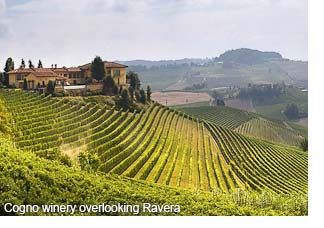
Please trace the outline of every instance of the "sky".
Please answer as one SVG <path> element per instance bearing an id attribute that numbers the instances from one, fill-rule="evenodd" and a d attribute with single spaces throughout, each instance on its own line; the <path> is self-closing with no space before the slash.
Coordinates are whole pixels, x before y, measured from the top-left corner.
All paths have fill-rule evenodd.
<path id="1" fill-rule="evenodd" d="M 60 66 L 75 66 L 90 62 L 97 55 L 101 56 L 106 61 L 144 59 L 150 60 L 215 57 L 227 50 L 245 47 L 265 51 L 277 51 L 287 58 L 295 60 L 308 60 L 308 29 L 307 0 L 0 0 L 0 70 L 8 57 L 14 58 L 16 66 L 20 65 L 21 58 L 30 59 L 36 64 L 40 58 L 45 66 L 56 64 Z"/>

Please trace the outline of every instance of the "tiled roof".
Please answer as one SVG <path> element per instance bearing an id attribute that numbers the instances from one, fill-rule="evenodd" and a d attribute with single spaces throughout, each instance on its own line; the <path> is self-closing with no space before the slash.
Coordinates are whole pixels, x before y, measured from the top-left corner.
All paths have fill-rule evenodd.
<path id="1" fill-rule="evenodd" d="M 24 73 L 29 73 L 34 72 L 34 70 L 29 68 L 19 68 L 8 72 L 9 74 Z"/>
<path id="2" fill-rule="evenodd" d="M 124 68 L 128 67 L 128 66 L 114 62 L 104 61 L 104 66 L 107 68 Z M 82 69 L 89 69 L 91 65 L 91 63 L 86 64 L 79 67 Z"/>
<path id="3" fill-rule="evenodd" d="M 48 77 L 65 78 L 63 77 L 58 75 L 57 72 L 63 71 L 63 68 L 55 68 L 57 69 L 51 68 L 20 68 L 9 72 L 9 74 L 15 74 L 19 73 L 32 74 L 37 77 Z"/>
<path id="4" fill-rule="evenodd" d="M 76 67 L 71 67 L 66 69 L 70 72 L 79 72 L 82 70 L 80 68 Z"/>
<path id="5" fill-rule="evenodd" d="M 114 68 L 112 67 L 117 68 L 124 68 L 128 67 L 128 66 L 114 62 L 110 62 L 106 61 L 104 63 L 105 67 L 110 68 Z"/>
<path id="6" fill-rule="evenodd" d="M 55 73 L 56 72 L 50 71 L 34 71 L 36 72 L 32 72 L 30 73 L 37 77 L 56 77 L 60 76 Z"/>
<path id="7" fill-rule="evenodd" d="M 60 73 L 67 73 L 68 71 L 69 70 L 65 67 L 61 68 L 49 68 L 51 69 L 55 72 Z"/>

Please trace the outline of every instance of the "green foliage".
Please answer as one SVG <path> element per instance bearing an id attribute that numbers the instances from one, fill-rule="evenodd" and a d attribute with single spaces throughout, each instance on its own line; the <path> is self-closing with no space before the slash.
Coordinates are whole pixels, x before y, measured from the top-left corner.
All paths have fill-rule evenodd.
<path id="1" fill-rule="evenodd" d="M 182 109 L 181 105 L 178 109 L 178 107 L 173 107 L 191 116 L 193 116 L 197 118 L 209 121 L 217 125 L 230 129 L 234 129 L 241 125 L 242 124 L 256 117 L 255 113 L 250 113 L 246 111 L 241 110 L 228 107 L 216 106 L 211 106 L 189 107 L 183 107 Z"/>
<path id="2" fill-rule="evenodd" d="M 129 95 L 128 90 L 124 89 L 121 93 L 121 97 L 117 100 L 116 105 L 117 103 L 117 107 L 121 108 L 126 111 L 127 110 L 130 108 L 131 102 Z"/>
<path id="3" fill-rule="evenodd" d="M 140 101 L 141 96 L 140 95 L 139 91 L 137 89 L 134 94 L 135 94 L 136 101 Z"/>
<path id="4" fill-rule="evenodd" d="M 43 65 L 40 59 L 38 62 L 38 68 L 43 68 Z"/>
<path id="5" fill-rule="evenodd" d="M 81 152 L 78 156 L 79 163 L 82 170 L 84 170 L 88 172 L 93 172 L 97 171 L 100 164 L 100 160 L 98 156 L 99 155 L 89 153 L 87 152 Z"/>
<path id="6" fill-rule="evenodd" d="M 126 79 L 130 81 L 130 87 L 132 87 L 135 91 L 140 89 L 141 84 L 139 79 L 138 74 L 132 71 L 128 71 L 130 72 L 127 72 Z"/>
<path id="7" fill-rule="evenodd" d="M 279 53 L 273 52 L 264 52 L 256 50 L 254 50 L 246 48 L 241 48 L 239 49 L 231 50 L 227 51 L 219 56 L 219 58 L 216 58 L 216 61 L 231 62 L 242 64 L 249 64 L 247 65 L 263 63 L 264 62 L 275 59 L 282 59 L 282 57 Z"/>
<path id="8" fill-rule="evenodd" d="M 309 139 L 305 138 L 301 141 L 300 146 L 301 147 L 303 151 L 308 151 L 308 140 Z"/>
<path id="9" fill-rule="evenodd" d="M 97 81 L 101 81 L 105 76 L 104 62 L 102 60 L 99 56 L 96 56 L 92 62 L 91 65 L 90 69 L 92 78 L 96 79 Z"/>
<path id="10" fill-rule="evenodd" d="M 54 82 L 51 80 L 49 80 L 49 81 L 46 88 L 46 93 L 49 94 L 54 94 L 55 88 Z"/>
<path id="11" fill-rule="evenodd" d="M 20 68 L 25 68 L 25 60 L 23 59 L 22 58 Z"/>
<path id="12" fill-rule="evenodd" d="M 134 88 L 130 86 L 128 90 L 129 90 L 130 97 L 133 102 L 134 98 Z"/>
<path id="13" fill-rule="evenodd" d="M 288 119 L 297 119 L 299 116 L 299 110 L 296 104 L 288 104 L 285 109 L 284 112 L 284 113 Z"/>
<path id="14" fill-rule="evenodd" d="M 145 104 L 147 100 L 146 94 L 144 90 L 145 89 L 141 89 L 139 92 L 140 98 L 139 96 L 139 101 L 144 104 Z"/>
<path id="15" fill-rule="evenodd" d="M 4 73 L 0 72 L 0 88 L 2 88 L 4 84 Z"/>
<path id="16" fill-rule="evenodd" d="M 11 116 L 4 104 L 2 100 L 0 98 L 0 134 L 10 134 L 11 132 Z"/>
<path id="17" fill-rule="evenodd" d="M 14 70 L 14 62 L 12 58 L 10 56 L 6 61 L 4 69 L 4 72 L 3 83 L 5 86 L 9 86 L 9 76 L 8 72 Z"/>
<path id="18" fill-rule="evenodd" d="M 238 97 L 242 99 L 250 99 L 253 101 L 254 105 L 262 105 L 271 103 L 273 99 L 280 96 L 281 95 L 285 94 L 287 89 L 285 84 L 279 83 L 275 83 L 277 84 L 249 84 L 248 87 L 240 89 Z"/>
<path id="19" fill-rule="evenodd" d="M 150 103 L 151 99 L 151 95 L 152 93 L 151 88 L 148 84 L 146 92 L 147 99 Z"/>
<path id="20" fill-rule="evenodd" d="M 308 190 L 307 180 L 308 154 L 295 147 L 270 143 L 250 137 L 246 137 L 231 130 L 206 122 L 202 122 L 193 117 L 160 105 L 153 103 L 140 113 L 125 112 L 94 102 L 87 102 L 81 98 L 68 99 L 64 98 L 54 98 L 50 96 L 40 96 L 34 93 L 18 90 L 0 90 L 0 98 L 13 116 L 15 125 L 13 129 L 15 144 L 17 148 L 42 156 L 66 164 L 65 158 L 56 157 L 61 150 L 65 154 L 75 154 L 85 151 L 92 155 L 97 155 L 101 162 L 98 170 L 126 176 L 139 180 L 146 180 L 145 187 L 150 182 L 160 183 L 159 186 L 168 185 L 178 188 L 197 189 L 189 193 L 196 197 L 198 192 L 221 191 L 227 194 L 238 188 L 248 192 L 252 190 L 261 193 L 265 190 L 272 194 L 298 194 L 305 196 Z M 232 201 L 224 196 L 224 205 L 229 207 Z M 109 182 L 98 173 L 100 182 Z M 90 188 L 91 194 L 98 192 L 102 193 L 100 188 L 95 191 Z M 230 213 L 237 214 L 232 208 Z M 214 214 L 221 213 L 225 210 L 221 210 Z M 209 207 L 205 203 L 202 208 Z M 89 196 L 83 195 L 82 199 Z M 60 186 L 65 189 L 69 188 Z"/>
<path id="21" fill-rule="evenodd" d="M 110 95 L 114 94 L 114 89 L 116 85 L 115 84 L 115 80 L 114 82 L 113 78 L 109 75 L 105 77 L 103 81 L 103 91 L 105 94 L 109 94 Z"/>
<path id="22" fill-rule="evenodd" d="M 296 215 L 308 215 L 307 196 L 296 194 L 285 195 L 268 192 L 235 191 L 230 194 L 215 190 L 209 193 L 200 191 L 187 190 L 178 188 L 171 188 L 146 182 L 115 175 L 107 175 L 100 173 L 93 174 L 62 165 L 57 162 L 39 158 L 32 153 L 16 149 L 10 141 L 0 135 L 0 168 L 1 172 L 0 183 L 0 215 L 7 215 L 3 209 L 3 205 L 8 202 L 19 205 L 46 205 L 50 204 L 67 205 L 98 205 L 103 203 L 109 205 L 120 203 L 132 205 L 140 205 L 144 202 L 161 205 L 180 205 L 181 209 L 180 213 L 159 213 L 158 215 Z M 81 213 L 77 211 L 74 215 L 118 215 L 117 213 Z M 27 213 L 24 215 L 70 215 L 67 213 Z M 145 212 L 141 211 L 138 215 L 157 215 L 156 213 Z M 118 214 L 121 215 L 134 215 L 130 212 Z M 10 215 L 20 215 L 18 212 Z"/>
<path id="23" fill-rule="evenodd" d="M 295 130 L 287 123 L 282 121 L 269 119 L 254 113 L 245 111 L 238 109 L 228 107 L 218 106 L 183 107 L 179 106 L 180 107 L 173 107 L 189 115 L 200 119 L 205 120 L 228 129 L 231 129 L 244 135 L 251 136 L 273 142 L 296 146 L 299 147 L 301 139 L 301 134 L 299 130 Z"/>
<path id="24" fill-rule="evenodd" d="M 34 68 L 34 66 L 31 60 L 27 61 L 29 62 L 29 68 Z"/>
<path id="25" fill-rule="evenodd" d="M 23 87 L 24 90 L 27 90 L 28 88 L 28 84 L 26 78 L 24 78 Z"/>
<path id="26" fill-rule="evenodd" d="M 114 94 L 119 94 L 119 90 L 117 85 L 115 85 L 114 88 Z"/>

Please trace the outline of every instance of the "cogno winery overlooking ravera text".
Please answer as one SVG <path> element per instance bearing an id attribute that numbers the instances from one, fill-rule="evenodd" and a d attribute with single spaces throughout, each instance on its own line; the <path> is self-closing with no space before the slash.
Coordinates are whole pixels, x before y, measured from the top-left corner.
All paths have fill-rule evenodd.
<path id="1" fill-rule="evenodd" d="M 143 203 L 142 205 L 133 205 L 123 204 L 119 203 L 111 205 L 106 204 L 92 205 L 56 205 L 52 204 L 46 205 L 17 205 L 9 203 L 5 203 L 4 208 L 5 212 L 10 213 L 14 212 L 23 215 L 27 213 L 36 213 L 40 212 L 47 213 L 64 213 L 73 214 L 77 212 L 82 213 L 131 213 L 135 215 L 139 214 L 141 211 L 145 213 L 180 213 L 180 205 L 159 205 L 147 203 Z"/>

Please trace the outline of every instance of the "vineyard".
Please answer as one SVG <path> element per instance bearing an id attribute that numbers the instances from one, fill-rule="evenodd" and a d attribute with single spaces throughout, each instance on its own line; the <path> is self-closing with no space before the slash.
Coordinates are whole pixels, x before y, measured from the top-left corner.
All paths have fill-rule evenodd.
<path id="1" fill-rule="evenodd" d="M 46 204 L 51 203 L 59 205 L 74 204 L 90 204 L 98 205 L 104 203 L 108 205 L 114 204 L 118 201 L 131 205 L 140 205 L 144 202 L 155 204 L 181 205 L 181 213 L 152 213 L 140 211 L 138 215 L 258 215 L 308 215 L 307 195 L 299 194 L 290 194 L 284 195 L 268 192 L 257 192 L 237 190 L 230 194 L 217 191 L 211 192 L 201 192 L 194 190 L 168 187 L 136 180 L 122 176 L 99 173 L 94 174 L 82 171 L 63 165 L 58 162 L 38 157 L 34 153 L 14 148 L 14 143 L 0 132 L 0 168 L 1 172 L 0 185 L 1 189 L 0 200 L 1 209 L 4 202 L 13 202 L 17 204 Z M 137 215 L 131 212 L 119 213 L 110 212 L 82 213 L 76 211 L 74 215 Z M 68 213 L 28 213 L 24 215 L 72 215 Z M 8 215 L 1 210 L 0 215 Z M 22 215 L 18 213 L 11 213 L 10 215 Z"/>
<path id="2" fill-rule="evenodd" d="M 275 120 L 271 120 L 254 113 L 228 107 L 224 107 L 220 106 L 216 107 L 206 106 L 200 107 L 186 107 L 178 108 L 177 110 L 200 119 L 208 121 L 216 125 L 221 126 L 225 128 L 233 130 L 239 133 L 257 138 L 263 139 L 271 142 L 296 146 L 298 146 L 303 139 L 305 134 L 295 129 L 287 123 L 283 121 Z"/>
<path id="3" fill-rule="evenodd" d="M 99 155 L 100 161 L 99 170 L 107 173 L 116 174 L 140 180 L 176 187 L 210 191 L 218 189 L 224 192 L 230 192 L 236 189 L 249 189 L 258 191 L 267 190 L 276 193 L 307 193 L 308 159 L 306 153 L 293 146 L 275 145 L 258 139 L 247 137 L 229 129 L 236 129 L 240 133 L 252 134 L 249 129 L 256 124 L 252 122 L 255 118 L 248 114 L 245 119 L 236 118 L 238 122 L 230 123 L 230 121 L 222 123 L 221 119 L 213 121 L 202 121 L 185 114 L 154 103 L 147 110 L 137 113 L 119 111 L 112 107 L 107 107 L 61 98 L 52 98 L 18 90 L 0 90 L 0 98 L 11 113 L 14 120 L 13 125 L 14 139 L 16 147 L 25 151 L 30 151 L 45 157 L 57 152 L 68 155 L 73 158 L 81 152 Z M 262 131 L 261 127 L 254 131 Z"/>

